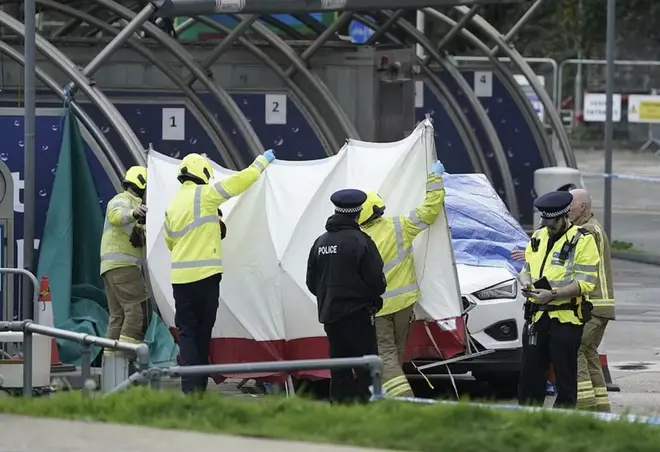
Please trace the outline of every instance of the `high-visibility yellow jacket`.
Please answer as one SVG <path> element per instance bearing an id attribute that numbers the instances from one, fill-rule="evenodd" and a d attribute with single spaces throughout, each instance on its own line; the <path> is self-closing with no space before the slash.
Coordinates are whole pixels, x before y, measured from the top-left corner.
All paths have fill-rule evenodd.
<path id="1" fill-rule="evenodd" d="M 574 299 L 554 300 L 548 304 L 553 305 L 561 305 L 574 304 L 577 308 L 582 301 L 582 296 L 588 297 L 598 282 L 598 270 L 600 259 L 595 239 L 588 231 L 573 225 L 548 249 L 549 232 L 546 227 L 535 231 L 526 249 L 526 263 L 523 271 L 529 273 L 533 282 L 545 276 L 553 289 L 558 289 L 569 285 L 575 281 L 579 284 L 581 296 Z M 550 317 L 558 319 L 562 323 L 572 323 L 578 325 L 583 323 L 574 310 L 568 309 L 547 312 Z M 533 321 L 537 322 L 545 312 L 536 312 Z M 536 239 L 538 245 L 536 251 L 533 244 Z M 538 304 L 537 300 L 531 299 L 532 304 Z"/>
<path id="2" fill-rule="evenodd" d="M 195 282 L 223 272 L 221 234 L 218 213 L 219 206 L 233 197 L 241 194 L 256 182 L 268 163 L 265 157 L 259 156 L 249 167 L 225 180 L 211 185 L 198 185 L 190 181 L 184 183 L 166 211 L 164 234 L 168 249 L 172 252 L 171 267 L 171 284 L 183 284 Z"/>
<path id="3" fill-rule="evenodd" d="M 130 235 L 137 222 L 136 218 L 132 215 L 133 210 L 142 203 L 142 199 L 126 191 L 115 195 L 109 202 L 107 206 L 103 233 L 100 247 L 101 261 L 100 271 L 102 275 L 112 269 L 129 266 L 139 266 L 144 257 L 145 248 L 135 248 L 130 242 Z"/>
<path id="4" fill-rule="evenodd" d="M 611 320 L 615 320 L 615 300 L 613 288 L 611 261 L 611 251 L 608 238 L 603 228 L 591 213 L 588 218 L 580 219 L 576 220 L 575 224 L 587 230 L 593 235 L 599 250 L 600 259 L 598 275 L 598 283 L 595 288 L 589 295 L 588 299 L 593 305 L 592 315 Z"/>
<path id="5" fill-rule="evenodd" d="M 382 316 L 394 313 L 406 308 L 419 301 L 421 295 L 416 276 L 412 252 L 413 241 L 418 234 L 433 224 L 444 205 L 445 191 L 442 177 L 435 174 L 430 174 L 427 180 L 425 202 L 407 215 L 379 218 L 364 225 L 362 230 L 371 237 L 377 246 L 385 265 L 383 270 L 386 276 L 387 284 L 387 290 L 383 296 L 383 307 L 376 316 Z"/>

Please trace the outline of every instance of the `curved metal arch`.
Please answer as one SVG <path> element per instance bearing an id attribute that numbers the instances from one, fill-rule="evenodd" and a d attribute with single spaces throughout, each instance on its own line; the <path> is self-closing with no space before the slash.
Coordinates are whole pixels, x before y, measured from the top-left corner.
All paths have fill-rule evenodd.
<path id="1" fill-rule="evenodd" d="M 72 101 L 71 107 L 75 115 L 94 139 L 102 151 L 102 156 L 97 155 L 99 162 L 108 175 L 115 189 L 119 190 L 121 187 L 120 175 L 125 174 L 125 168 L 122 163 L 116 156 L 114 149 L 105 136 L 94 122 L 76 102 Z M 36 76 L 42 83 L 59 97 L 62 101 L 66 101 L 66 93 L 50 76 L 38 67 L 35 67 Z M 0 53 L 5 55 L 24 68 L 25 63 L 23 55 L 5 42 L 0 39 Z"/>
<path id="2" fill-rule="evenodd" d="M 555 108 L 554 105 L 547 92 L 539 83 L 535 73 L 515 48 L 505 42 L 502 35 L 480 15 L 476 14 L 471 20 L 473 24 L 495 42 L 500 51 L 506 54 L 528 80 L 532 88 L 538 96 L 549 116 L 552 127 L 558 138 L 567 166 L 577 169 L 577 162 L 571 147 L 567 133 Z M 469 8 L 462 6 L 456 6 L 453 8 L 463 15 L 469 14 Z M 551 162 L 556 163 L 555 154 L 551 152 Z"/>
<path id="3" fill-rule="evenodd" d="M 173 39 L 154 24 L 148 21 L 143 24 L 141 28 L 163 46 L 194 75 L 225 110 L 235 125 L 237 130 L 244 139 L 249 151 L 256 157 L 263 152 L 264 148 L 248 120 L 229 94 L 220 86 L 213 81 L 184 47 L 180 43 Z M 92 0 L 114 13 L 127 20 L 132 20 L 137 14 L 112 0 Z M 235 160 L 242 161 L 239 154 L 235 154 Z"/>
<path id="4" fill-rule="evenodd" d="M 301 75 L 305 77 L 310 84 L 316 89 L 318 93 L 325 102 L 337 121 L 340 128 L 345 135 L 343 138 L 361 139 L 357 130 L 335 98 L 322 80 L 315 74 L 310 71 L 298 53 L 293 50 L 289 45 L 270 30 L 263 24 L 256 22 L 253 27 L 268 43 L 283 53 Z M 340 148 L 338 143 L 333 143 L 333 149 L 336 153 Z M 238 15 L 243 18 L 243 15 Z"/>
<path id="5" fill-rule="evenodd" d="M 455 98 L 449 89 L 443 81 L 427 67 L 423 67 L 426 76 L 431 82 L 430 88 L 434 93 L 439 101 L 443 104 L 447 113 L 452 121 L 457 127 L 457 131 L 461 139 L 464 144 L 471 163 L 476 172 L 483 173 L 490 180 L 492 180 L 492 174 L 483 154 L 477 150 L 479 147 L 476 137 L 473 133 L 468 119 Z"/>
<path id="6" fill-rule="evenodd" d="M 503 64 L 495 57 L 493 57 L 488 46 L 472 33 L 464 28 L 460 28 L 458 32 L 471 44 L 483 53 L 489 58 L 495 68 L 503 77 L 503 83 L 509 86 L 509 90 L 513 95 L 514 100 L 519 107 L 527 113 L 523 116 L 530 127 L 541 152 L 542 159 L 545 166 L 550 166 L 554 163 L 547 158 L 552 153 L 552 149 L 541 123 L 537 120 L 537 116 L 532 106 L 528 101 L 519 85 Z M 458 23 L 449 17 L 433 8 L 425 8 L 424 10 L 432 18 L 443 22 L 452 27 L 456 27 Z M 544 150 L 550 151 L 548 155 Z"/>
<path id="7" fill-rule="evenodd" d="M 475 171 L 483 173 L 490 180 L 492 180 L 492 175 L 489 167 L 483 154 L 477 151 L 479 144 L 477 138 L 472 132 L 472 127 L 467 117 L 461 108 L 452 92 L 440 78 L 424 64 L 419 64 L 429 82 L 429 87 L 434 93 L 445 109 L 452 122 L 456 127 L 461 140 L 465 146 L 468 157 Z M 395 36 L 391 35 L 387 30 L 387 23 L 391 24 L 399 18 L 403 14 L 396 12 L 382 24 L 378 24 L 359 14 L 355 14 L 354 18 L 366 26 L 375 31 L 374 35 L 379 32 L 379 37 L 384 36 L 393 43 L 397 45 L 405 45 L 402 41 Z M 389 19 L 394 18 L 394 21 Z"/>
<path id="8" fill-rule="evenodd" d="M 311 126 L 316 129 L 317 133 L 322 145 L 327 152 L 333 148 L 331 142 L 334 135 L 325 122 L 319 112 L 304 91 L 287 76 L 281 66 L 260 49 L 247 38 L 240 36 L 237 41 L 251 53 L 265 64 L 283 80 L 291 92 L 295 101 L 305 109 L 312 121 Z M 229 33 L 231 29 L 205 16 L 195 18 L 195 20 L 224 33 Z"/>
<path id="9" fill-rule="evenodd" d="M 135 159 L 140 164 L 145 164 L 144 149 L 132 130 L 121 115 L 103 93 L 94 88 L 86 78 L 80 74 L 73 63 L 68 58 L 41 36 L 36 34 L 36 49 L 41 53 L 53 64 L 65 73 L 69 79 L 73 81 L 101 111 L 119 134 L 122 140 Z M 25 37 L 25 30 L 23 24 L 5 12 L 0 11 L 0 23 L 21 36 Z"/>
<path id="10" fill-rule="evenodd" d="M 159 69 L 184 93 L 191 103 L 192 114 L 201 119 L 202 127 L 208 132 L 212 142 L 216 145 L 219 154 L 227 166 L 237 168 L 241 162 L 236 162 L 228 150 L 231 149 L 238 153 L 229 135 L 225 131 L 214 116 L 195 92 L 186 86 L 181 79 L 175 72 L 162 62 L 145 46 L 134 38 L 130 38 L 126 44 L 137 52 Z M 96 18 L 76 9 L 53 0 L 35 0 L 38 4 L 67 16 L 87 23 L 91 26 L 111 34 L 118 35 L 120 30 Z"/>
<path id="11" fill-rule="evenodd" d="M 484 108 L 467 82 L 457 69 L 437 52 L 427 38 L 405 19 L 401 18 L 397 21 L 397 25 L 423 47 L 430 57 L 438 63 L 456 82 L 465 95 L 483 126 L 487 137 L 493 149 L 497 164 L 500 170 L 505 193 L 506 204 L 514 217 L 519 218 L 519 212 L 514 183 L 506 157 L 497 133 Z M 379 14 L 389 18 L 393 13 L 389 11 L 383 11 Z"/>

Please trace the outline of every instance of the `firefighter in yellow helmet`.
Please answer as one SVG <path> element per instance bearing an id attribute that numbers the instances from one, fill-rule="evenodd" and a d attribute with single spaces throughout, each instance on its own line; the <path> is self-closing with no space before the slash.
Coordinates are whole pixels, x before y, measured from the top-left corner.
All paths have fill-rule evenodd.
<path id="1" fill-rule="evenodd" d="M 412 390 L 402 370 L 406 346 L 410 331 L 414 306 L 419 300 L 421 295 L 417 282 L 412 252 L 412 247 L 415 237 L 434 223 L 444 206 L 445 193 L 442 175 L 445 166 L 437 160 L 427 178 L 425 202 L 409 214 L 395 217 L 384 217 L 385 203 L 377 193 L 368 192 L 359 221 L 362 228 L 375 242 L 384 262 L 384 271 L 387 282 L 387 290 L 383 296 L 383 306 L 376 316 L 376 329 L 379 353 L 384 363 L 383 387 L 386 397 L 412 396 Z"/>
<path id="2" fill-rule="evenodd" d="M 177 178 L 182 185 L 166 211 L 164 234 L 167 247 L 172 252 L 171 267 L 171 280 L 175 302 L 175 323 L 178 330 L 181 361 L 184 366 L 208 364 L 212 332 L 219 303 L 219 286 L 223 273 L 222 250 L 222 234 L 218 209 L 223 203 L 249 189 L 259 178 L 262 173 L 275 156 L 272 150 L 268 150 L 244 170 L 222 181 L 211 184 L 214 174 L 211 164 L 203 155 L 189 154 L 181 162 Z M 182 391 L 187 394 L 206 391 L 208 377 L 186 377 L 181 380 Z"/>
<path id="3" fill-rule="evenodd" d="M 100 251 L 101 257 L 100 271 L 105 286 L 109 313 L 108 338 L 131 343 L 138 343 L 142 342 L 150 321 L 152 311 L 147 287 L 141 271 L 141 264 L 145 256 L 144 239 L 144 222 L 147 211 L 143 199 L 147 185 L 147 169 L 139 165 L 129 168 L 122 182 L 124 191 L 111 199 L 107 206 Z M 105 355 L 113 355 L 112 350 L 104 350 Z"/>

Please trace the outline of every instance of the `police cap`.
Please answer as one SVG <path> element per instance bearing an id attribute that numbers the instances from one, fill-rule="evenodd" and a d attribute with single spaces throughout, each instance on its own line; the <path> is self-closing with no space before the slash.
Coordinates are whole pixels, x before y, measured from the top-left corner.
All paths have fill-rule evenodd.
<path id="1" fill-rule="evenodd" d="M 565 191 L 553 191 L 555 192 L 550 192 L 536 199 L 533 205 L 539 210 L 541 219 L 540 223 L 544 226 L 552 224 L 559 218 L 568 214 L 574 196 L 569 192 Z"/>
<path id="2" fill-rule="evenodd" d="M 346 189 L 335 192 L 330 199 L 335 206 L 335 212 L 343 214 L 354 214 L 361 211 L 363 203 L 366 201 L 367 197 L 366 193 L 360 190 L 352 189 Z"/>

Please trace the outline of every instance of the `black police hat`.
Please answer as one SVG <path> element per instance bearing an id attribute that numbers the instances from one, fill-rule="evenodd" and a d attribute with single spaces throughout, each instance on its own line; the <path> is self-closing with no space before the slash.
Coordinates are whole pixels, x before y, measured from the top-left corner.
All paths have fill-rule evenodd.
<path id="1" fill-rule="evenodd" d="M 570 192 L 564 191 L 555 191 L 546 194 L 536 199 L 534 205 L 540 212 L 541 219 L 540 224 L 544 226 L 552 224 L 559 218 L 568 214 L 574 196 Z"/>
<path id="2" fill-rule="evenodd" d="M 343 214 L 354 214 L 359 212 L 362 210 L 362 206 L 367 199 L 367 195 L 363 191 L 354 189 L 346 189 L 335 192 L 330 199 L 335 206 L 335 212 Z"/>

